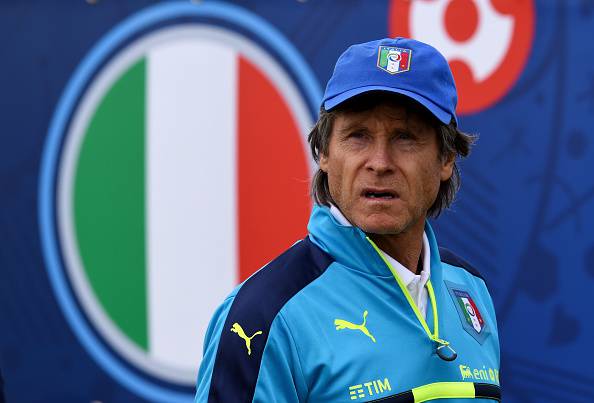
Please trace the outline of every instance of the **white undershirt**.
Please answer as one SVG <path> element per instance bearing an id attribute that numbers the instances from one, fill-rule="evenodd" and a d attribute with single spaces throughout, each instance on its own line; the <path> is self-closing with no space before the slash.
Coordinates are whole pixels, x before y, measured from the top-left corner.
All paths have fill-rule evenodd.
<path id="1" fill-rule="evenodd" d="M 413 300 L 424 318 L 426 318 L 428 295 L 426 285 L 430 275 L 430 248 L 427 236 L 423 232 L 422 249 L 422 259 L 423 267 L 420 274 L 415 274 L 409 270 L 381 249 L 380 250 L 384 256 L 389 262 L 395 270 L 401 280 L 407 288 Z M 351 224 L 336 206 L 331 204 L 330 211 L 334 218 L 343 226 L 352 226 Z"/>

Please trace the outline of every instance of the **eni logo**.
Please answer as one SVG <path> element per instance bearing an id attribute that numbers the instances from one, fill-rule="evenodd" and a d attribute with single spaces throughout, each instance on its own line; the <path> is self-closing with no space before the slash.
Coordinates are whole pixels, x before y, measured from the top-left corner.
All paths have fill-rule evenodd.
<path id="1" fill-rule="evenodd" d="M 463 380 L 469 379 L 474 380 L 485 381 L 489 381 L 499 383 L 499 372 L 497 369 L 487 368 L 484 364 L 482 368 L 472 368 L 468 366 L 464 365 L 459 365 L 460 374 Z"/>
<path id="2" fill-rule="evenodd" d="M 336 330 L 350 329 L 355 330 L 359 330 L 371 339 L 375 344 L 376 340 L 366 327 L 366 320 L 368 313 L 366 309 L 363 314 L 363 323 L 359 325 L 358 324 L 354 324 L 348 321 L 341 319 L 334 319 L 334 325 L 336 326 Z"/>
<path id="3" fill-rule="evenodd" d="M 235 333 L 241 338 L 245 341 L 246 346 L 248 354 L 249 355 L 251 355 L 251 341 L 255 336 L 263 334 L 262 333 L 262 331 L 258 331 L 254 333 L 251 337 L 248 337 L 245 333 L 242 327 L 236 322 L 236 324 L 235 322 L 230 330 Z"/>

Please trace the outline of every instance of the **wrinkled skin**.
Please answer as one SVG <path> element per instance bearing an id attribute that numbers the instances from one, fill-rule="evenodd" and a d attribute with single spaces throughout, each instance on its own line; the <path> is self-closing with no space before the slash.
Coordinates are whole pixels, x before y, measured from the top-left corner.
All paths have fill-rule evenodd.
<path id="1" fill-rule="evenodd" d="M 364 231 L 383 249 L 411 270 L 415 271 L 421 246 L 424 223 L 428 210 L 435 201 L 441 182 L 449 179 L 452 174 L 454 158 L 440 158 L 436 130 L 418 114 L 408 110 L 398 103 L 382 103 L 371 109 L 360 112 L 339 113 L 335 118 L 327 154 L 320 157 L 320 168 L 327 173 L 330 193 L 337 206 L 350 222 Z"/>

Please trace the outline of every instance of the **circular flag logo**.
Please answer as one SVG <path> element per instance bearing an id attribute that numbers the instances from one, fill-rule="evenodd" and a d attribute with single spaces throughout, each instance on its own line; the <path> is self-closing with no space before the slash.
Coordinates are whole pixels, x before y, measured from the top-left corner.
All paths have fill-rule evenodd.
<path id="1" fill-rule="evenodd" d="M 260 18 L 231 5 L 171 3 L 146 9 L 113 29 L 85 58 L 69 83 L 55 113 L 44 152 L 40 186 L 40 215 L 43 246 L 51 281 L 71 326 L 91 355 L 118 380 L 147 399 L 173 401 L 190 399 L 202 354 L 202 344 L 208 322 L 217 305 L 237 284 L 304 235 L 311 204 L 308 186 L 313 167 L 305 138 L 313 122 L 321 94 L 310 70 L 287 40 Z"/>
<path id="2" fill-rule="evenodd" d="M 526 63 L 531 49 L 534 29 L 534 8 L 532 0 L 392 0 L 389 15 L 389 28 L 391 36 L 401 36 L 414 38 L 430 44 L 439 49 L 449 62 L 455 79 L 459 97 L 457 112 L 461 114 L 471 114 L 485 109 L 497 102 L 509 91 L 519 77 Z"/>

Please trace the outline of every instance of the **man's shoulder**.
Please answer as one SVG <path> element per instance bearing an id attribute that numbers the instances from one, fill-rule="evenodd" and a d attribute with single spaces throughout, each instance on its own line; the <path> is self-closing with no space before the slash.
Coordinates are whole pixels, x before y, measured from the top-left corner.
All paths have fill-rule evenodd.
<path id="1" fill-rule="evenodd" d="M 266 301 L 265 306 L 283 304 L 295 294 L 319 277 L 333 261 L 332 257 L 322 250 L 307 237 L 305 237 L 271 261 L 244 282 L 238 290 L 235 300 L 241 299 L 243 303 Z"/>
<path id="2" fill-rule="evenodd" d="M 448 249 L 443 247 L 439 247 L 439 251 L 440 257 L 442 262 L 450 265 L 464 270 L 476 277 L 481 278 L 486 284 L 486 280 L 482 274 L 471 264 L 466 260 L 455 253 Z"/>
<path id="3" fill-rule="evenodd" d="M 237 289 L 226 320 L 231 325 L 236 322 L 248 323 L 259 329 L 269 329 L 275 318 L 289 300 L 323 274 L 334 260 L 307 237 L 292 246 L 250 277 Z"/>
<path id="4" fill-rule="evenodd" d="M 300 291 L 323 274 L 334 260 L 314 244 L 307 237 L 295 244 L 245 281 L 226 301 L 230 304 L 222 328 L 211 378 L 210 393 L 220 393 L 220 401 L 231 401 L 239 395 L 253 395 L 265 347 L 271 336 L 272 325 L 282 308 Z M 230 373 L 242 373 L 242 377 L 228 377 Z M 237 359 L 247 355 L 250 359 Z"/>

